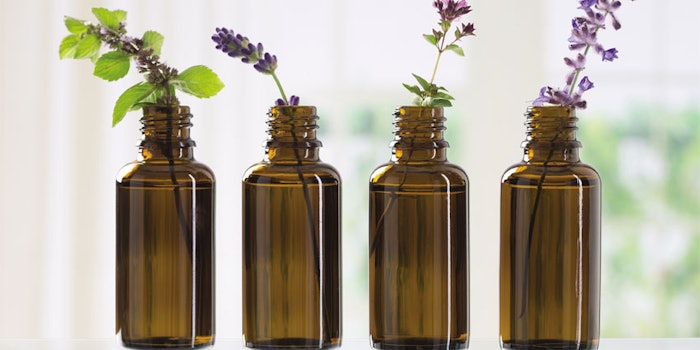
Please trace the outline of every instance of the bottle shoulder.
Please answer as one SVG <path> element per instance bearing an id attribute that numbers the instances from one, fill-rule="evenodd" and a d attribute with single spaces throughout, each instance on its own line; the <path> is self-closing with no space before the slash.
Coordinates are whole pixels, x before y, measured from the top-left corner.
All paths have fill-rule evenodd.
<path id="1" fill-rule="evenodd" d="M 546 167 L 542 164 L 532 164 L 525 162 L 519 162 L 506 169 L 503 174 L 501 183 L 529 185 L 527 184 L 537 184 L 544 176 L 545 184 L 568 184 L 599 185 L 601 181 L 599 173 L 590 165 L 582 162 L 568 163 L 558 163 L 547 165 Z"/>
<path id="2" fill-rule="evenodd" d="M 403 183 L 404 186 L 411 183 L 416 184 L 426 183 L 427 184 L 437 184 L 468 185 L 468 176 L 464 170 L 458 165 L 448 162 L 432 163 L 410 164 L 395 162 L 390 162 L 379 166 L 372 173 L 370 177 L 370 184 L 396 184 Z"/>
<path id="3" fill-rule="evenodd" d="M 172 181 L 173 176 L 179 183 L 189 183 L 193 182 L 206 183 L 215 183 L 215 176 L 213 170 L 205 164 L 197 161 L 176 161 L 171 164 L 168 162 L 134 161 L 126 164 L 117 172 L 116 181 L 120 183 L 136 181 L 139 182 L 157 182 L 165 180 Z"/>
<path id="4" fill-rule="evenodd" d="M 318 181 L 325 183 L 340 183 L 341 179 L 340 175 L 336 168 L 327 163 L 321 162 L 311 162 L 300 165 L 292 163 L 278 163 L 266 161 L 262 161 L 252 165 L 244 172 L 243 179 L 244 182 L 258 183 L 275 183 L 279 182 L 288 183 L 299 183 L 299 173 L 306 179 L 314 178 Z"/>

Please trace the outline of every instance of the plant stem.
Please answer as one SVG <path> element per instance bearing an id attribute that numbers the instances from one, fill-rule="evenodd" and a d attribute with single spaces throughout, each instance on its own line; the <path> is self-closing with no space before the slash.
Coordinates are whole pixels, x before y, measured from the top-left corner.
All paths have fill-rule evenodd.
<path id="1" fill-rule="evenodd" d="M 274 71 L 271 74 L 281 95 L 282 99 L 284 100 L 285 104 L 289 104 L 289 102 L 285 94 L 281 84 L 277 76 Z"/>
<path id="2" fill-rule="evenodd" d="M 530 259 L 532 242 L 534 234 L 535 221 L 537 214 L 544 182 L 548 171 L 548 165 L 554 154 L 554 144 L 564 130 L 559 130 L 555 136 L 550 141 L 550 150 L 543 164 L 543 171 L 539 179 L 537 186 L 537 190 L 530 218 L 528 230 L 528 238 L 524 260 L 525 262 L 523 268 L 524 268 L 523 277 L 524 284 L 523 291 L 523 299 L 521 303 L 521 308 L 519 317 L 523 317 L 525 313 L 528 290 L 529 262 Z"/>
<path id="3" fill-rule="evenodd" d="M 319 291 L 319 298 L 325 302 L 325 298 L 323 297 L 321 269 L 320 270 L 321 263 L 319 255 L 319 249 L 324 249 L 318 245 L 318 233 L 314 220 L 309 189 L 304 177 L 301 168 L 302 164 L 301 156 L 297 147 L 298 139 L 294 129 L 295 129 L 294 123 L 291 123 L 291 132 L 294 142 L 294 153 L 297 163 L 295 169 L 300 182 L 301 182 L 304 196 L 306 210 L 306 214 L 310 230 L 314 262 L 315 276 Z M 330 322 L 328 312 L 330 311 L 323 302 L 321 306 L 323 317 L 323 332 L 319 336 L 320 340 L 324 338 L 324 333 L 330 338 Z M 279 82 L 273 72 L 273 76 L 279 87 L 285 102 L 287 102 Z M 324 215 L 320 211 L 319 216 Z"/>
<path id="4" fill-rule="evenodd" d="M 429 84 L 432 85 L 434 81 L 439 63 L 441 56 L 444 51 L 445 45 L 444 46 L 447 33 L 449 31 L 449 27 L 445 30 L 443 35 L 439 46 L 438 47 L 437 45 L 438 53 Z"/>
<path id="5" fill-rule="evenodd" d="M 441 56 L 443 52 L 442 50 L 438 49 L 438 53 L 437 58 L 435 63 L 430 81 L 429 80 L 430 85 L 432 85 L 434 81 L 436 74 L 438 66 Z"/>
<path id="6" fill-rule="evenodd" d="M 172 134 L 173 125 L 172 124 L 172 120 L 168 117 L 167 124 L 167 137 L 165 146 L 166 150 L 165 154 L 167 158 L 168 162 L 171 182 L 173 186 L 173 192 L 175 201 L 176 211 L 181 232 L 186 245 L 188 254 L 191 259 L 193 255 L 192 246 L 189 232 L 187 219 L 185 217 L 184 211 L 182 207 L 182 201 L 180 191 L 180 185 L 177 180 L 174 169 L 174 159 L 172 147 L 173 147 Z M 193 236 L 192 239 L 196 239 Z M 194 261 L 192 261 L 193 265 Z"/>

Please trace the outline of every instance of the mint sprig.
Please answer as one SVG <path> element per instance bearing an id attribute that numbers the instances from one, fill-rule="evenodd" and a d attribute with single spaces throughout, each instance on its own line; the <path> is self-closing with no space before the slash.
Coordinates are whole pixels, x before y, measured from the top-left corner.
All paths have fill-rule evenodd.
<path id="1" fill-rule="evenodd" d="M 139 73 L 143 73 L 145 80 L 130 87 L 119 97 L 115 104 L 112 117 L 112 126 L 117 125 L 129 111 L 138 109 L 149 104 L 180 104 L 175 94 L 176 90 L 201 98 L 207 98 L 215 95 L 225 86 L 211 69 L 201 65 L 191 67 L 180 73 L 175 69 L 166 65 L 160 61 L 160 53 L 164 38 L 160 33 L 150 30 L 145 32 L 141 38 L 134 38 L 126 35 L 125 23 L 127 14 L 124 10 L 110 10 L 103 8 L 93 8 L 92 12 L 96 17 L 98 24 L 66 16 L 63 21 L 70 34 L 63 39 L 59 47 L 59 58 L 90 59 L 94 64 L 93 75 L 108 81 L 116 81 L 126 76 L 131 68 L 132 59 Z M 109 48 L 107 52 L 100 54 L 102 46 Z"/>

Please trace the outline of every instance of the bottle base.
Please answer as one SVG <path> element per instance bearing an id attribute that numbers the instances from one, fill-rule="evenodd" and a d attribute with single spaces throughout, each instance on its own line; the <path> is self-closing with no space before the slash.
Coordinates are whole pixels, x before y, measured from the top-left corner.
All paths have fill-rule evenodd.
<path id="1" fill-rule="evenodd" d="M 200 341 L 193 344 L 190 338 L 173 338 L 161 337 L 159 338 L 149 338 L 130 340 L 125 340 L 121 339 L 119 342 L 122 347 L 133 349 L 140 349 L 144 350 L 157 349 L 202 349 L 214 346 L 213 338 L 209 341 Z"/>
<path id="2" fill-rule="evenodd" d="M 393 339 L 378 341 L 372 340 L 372 346 L 374 349 L 389 350 L 424 350 L 467 349 L 468 347 L 468 342 L 446 342 L 445 339 L 425 338 L 402 338 L 398 339 Z"/>
<path id="3" fill-rule="evenodd" d="M 596 341 L 588 343 L 584 343 L 560 340 L 536 340 L 532 341 L 521 341 L 501 342 L 501 349 L 516 350 L 594 350 L 598 349 L 598 342 Z"/>
<path id="4" fill-rule="evenodd" d="M 290 338 L 284 338 L 282 339 L 278 339 L 261 341 L 251 342 L 246 341 L 245 344 L 246 348 L 260 350 L 296 349 L 305 349 L 309 350 L 320 349 L 331 349 L 340 347 L 340 339 L 335 342 L 323 343 L 320 347 L 318 339 Z"/>

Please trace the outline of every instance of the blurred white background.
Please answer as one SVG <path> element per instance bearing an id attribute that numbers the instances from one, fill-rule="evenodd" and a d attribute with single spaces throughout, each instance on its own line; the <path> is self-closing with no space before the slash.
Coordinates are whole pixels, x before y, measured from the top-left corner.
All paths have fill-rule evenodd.
<path id="1" fill-rule="evenodd" d="M 217 26 L 225 26 L 263 43 L 279 60 L 278 74 L 288 94 L 300 95 L 304 104 L 316 105 L 321 119 L 322 158 L 339 169 L 344 180 L 343 199 L 344 338 L 365 339 L 368 333 L 367 270 L 367 179 L 373 167 L 388 160 L 393 108 L 412 101 L 400 83 L 413 83 L 410 73 L 429 75 L 436 53 L 420 36 L 433 28 L 438 17 L 429 0 L 387 0 L 321 1 L 244 0 L 58 1 L 25 0 L 0 2 L 0 155 L 0 338 L 111 338 L 114 332 L 114 174 L 123 164 L 135 159 L 139 112 L 131 112 L 117 128 L 110 128 L 112 107 L 120 93 L 140 79 L 135 72 L 113 84 L 94 77 L 90 61 L 58 60 L 58 46 L 65 34 L 63 15 L 92 20 L 91 7 L 119 8 L 128 11 L 128 32 L 135 37 L 150 29 L 165 34 L 162 56 L 170 64 L 181 69 L 197 64 L 209 65 L 228 86 L 217 96 L 203 101 L 182 94 L 181 103 L 190 105 L 195 116 L 192 136 L 197 142 L 195 157 L 213 168 L 217 177 L 217 337 L 238 338 L 241 333 L 240 178 L 246 167 L 262 158 L 266 111 L 278 95 L 271 79 L 215 50 L 210 37 Z M 456 106 L 446 111 L 451 161 L 463 166 L 471 180 L 471 337 L 496 339 L 498 332 L 498 241 L 499 181 L 503 169 L 521 158 L 522 114 L 543 85 L 561 86 L 571 18 L 578 14 L 576 0 L 473 0 L 469 21 L 475 22 L 477 36 L 463 41 L 466 58 L 445 54 L 436 79 L 457 97 Z M 620 265 L 641 275 L 639 281 L 618 287 L 614 271 L 603 270 L 603 336 L 700 336 L 700 259 L 699 255 L 700 217 L 693 214 L 699 211 L 698 158 L 684 160 L 691 170 L 684 191 L 690 193 L 689 212 L 656 210 L 664 206 L 642 185 L 635 193 L 653 209 L 644 217 L 656 220 L 637 233 L 624 236 L 613 213 L 604 218 L 604 269 Z M 620 60 L 605 64 L 591 56 L 587 73 L 597 86 L 586 94 L 590 106 L 578 116 L 605 125 L 610 121 L 627 120 L 638 110 L 700 110 L 700 40 L 696 26 L 700 3 L 694 0 L 625 1 L 618 13 L 623 29 L 600 33 L 601 42 L 620 49 Z M 654 161 L 653 144 L 637 137 L 629 157 L 625 157 L 630 182 L 639 174 L 668 180 L 663 162 Z M 657 281 L 654 276 L 669 272 L 668 266 L 681 266 L 689 271 L 675 294 L 663 294 L 666 279 Z M 639 240 L 644 264 L 628 260 L 613 261 L 620 243 Z M 638 319 L 644 325 L 617 326 L 616 318 Z M 684 128 L 696 141 L 700 130 L 696 121 Z M 582 137 L 584 161 L 597 166 L 597 160 L 586 153 L 587 139 Z M 700 143 L 689 144 L 692 154 L 700 154 Z M 662 124 L 666 115 L 660 114 L 653 119 Z M 660 330 L 672 323 L 673 332 Z"/>

